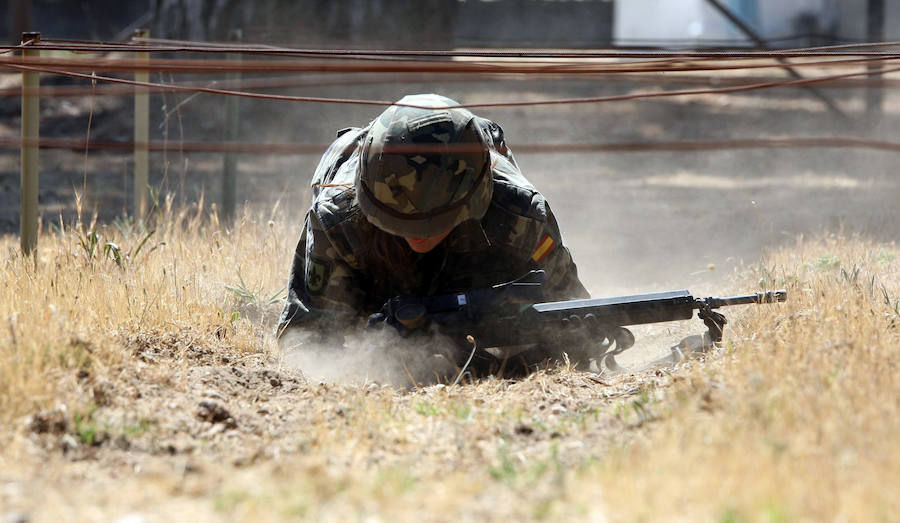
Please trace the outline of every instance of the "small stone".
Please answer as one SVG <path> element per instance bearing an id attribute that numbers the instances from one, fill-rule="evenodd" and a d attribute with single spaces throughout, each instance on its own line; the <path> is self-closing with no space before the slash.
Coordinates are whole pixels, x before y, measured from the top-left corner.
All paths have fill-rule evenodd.
<path id="1" fill-rule="evenodd" d="M 515 429 L 515 433 L 521 435 L 530 435 L 534 433 L 534 429 L 531 427 L 524 424 L 519 424 Z"/>
<path id="2" fill-rule="evenodd" d="M 119 436 L 114 439 L 112 444 L 116 449 L 126 451 L 131 448 L 131 443 L 127 438 L 123 436 Z"/>
<path id="3" fill-rule="evenodd" d="M 210 428 L 206 433 L 202 436 L 207 439 L 211 438 L 227 430 L 226 424 L 219 424 L 217 423 Z"/>
<path id="4" fill-rule="evenodd" d="M 59 407 L 49 411 L 43 411 L 28 417 L 25 421 L 26 428 L 33 433 L 42 434 L 46 433 L 53 434 L 61 434 L 66 432 L 68 427 L 68 417 L 65 407 Z"/>
<path id="5" fill-rule="evenodd" d="M 131 514 L 127 514 L 117 519 L 111 520 L 115 523 L 146 523 L 149 521 L 144 515 L 138 514 L 133 513 Z"/>
<path id="6" fill-rule="evenodd" d="M 78 443 L 71 434 L 65 434 L 60 437 L 59 441 L 60 447 L 63 451 L 65 453 L 76 450 L 78 447 Z"/>
<path id="7" fill-rule="evenodd" d="M 111 385 L 106 381 L 99 381 L 92 386 L 92 394 L 94 403 L 99 406 L 107 406 L 111 404 L 113 395 Z"/>
<path id="8" fill-rule="evenodd" d="M 13 482 L 2 483 L 2 490 L 0 490 L 0 499 L 3 499 L 7 501 L 14 500 L 18 500 L 24 497 L 24 490 L 21 484 Z"/>
<path id="9" fill-rule="evenodd" d="M 28 514 L 24 512 L 10 512 L 2 515 L 2 523 L 28 523 L 30 520 Z"/>
<path id="10" fill-rule="evenodd" d="M 225 399 L 221 394 L 214 390 L 209 390 L 203 391 L 202 396 L 205 397 L 212 398 L 224 401 Z"/>
<path id="11" fill-rule="evenodd" d="M 234 428 L 238 425 L 228 410 L 220 404 L 211 400 L 202 400 L 198 406 L 196 414 L 199 419 L 213 423 L 220 423 L 229 428 Z"/>
<path id="12" fill-rule="evenodd" d="M 156 364 L 157 362 L 155 355 L 147 351 L 143 351 L 138 353 L 138 357 L 142 360 L 146 362 Z"/>

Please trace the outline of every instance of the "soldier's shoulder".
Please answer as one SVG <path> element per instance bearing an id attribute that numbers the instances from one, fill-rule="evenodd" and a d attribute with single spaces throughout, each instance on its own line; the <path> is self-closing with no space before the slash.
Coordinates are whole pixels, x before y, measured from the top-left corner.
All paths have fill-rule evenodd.
<path id="1" fill-rule="evenodd" d="M 361 230 L 363 220 L 353 184 L 359 160 L 359 144 L 366 134 L 367 128 L 351 128 L 340 131 L 337 138 L 323 156 L 313 177 L 312 184 L 313 198 L 309 213 L 316 218 L 311 223 L 313 230 L 311 241 L 322 242 L 323 247 L 327 244 L 325 251 L 355 267 L 358 261 L 358 255 L 364 248 L 365 233 Z"/>
<path id="2" fill-rule="evenodd" d="M 547 234 L 548 218 L 546 201 L 540 193 L 529 186 L 495 180 L 493 201 L 482 221 L 482 226 L 490 242 L 499 248 L 513 252 L 525 257 L 530 255 L 541 238 Z"/>
<path id="3" fill-rule="evenodd" d="M 338 138 L 325 153 L 312 179 L 313 200 L 312 209 L 326 231 L 354 220 L 360 211 L 354 188 L 354 182 L 359 162 L 359 145 L 366 132 L 365 128 L 353 128 L 340 131 Z"/>
<path id="4" fill-rule="evenodd" d="M 547 222 L 547 204 L 543 195 L 534 188 L 515 167 L 502 157 L 497 157 L 495 161 L 494 168 L 493 193 L 491 207 L 501 211 L 515 218 Z"/>
<path id="5" fill-rule="evenodd" d="M 351 187 L 340 186 L 323 188 L 313 202 L 311 210 L 317 217 L 323 228 L 327 231 L 356 220 L 360 212 L 359 206 L 355 196 L 355 190 Z"/>
<path id="6" fill-rule="evenodd" d="M 314 190 L 314 194 L 318 196 L 317 186 L 334 183 L 340 176 L 342 170 L 346 172 L 342 167 L 349 161 L 358 156 L 359 145 L 366 135 L 368 128 L 346 128 L 338 131 L 336 138 L 327 149 L 320 160 L 311 180 L 311 185 Z"/>
<path id="7" fill-rule="evenodd" d="M 322 241 L 327 242 L 327 251 L 332 252 L 331 256 L 340 258 L 352 267 L 357 267 L 360 259 L 359 255 L 365 248 L 365 242 L 366 234 L 363 227 L 363 219 L 352 187 L 330 187 L 320 193 L 314 202 L 309 212 L 317 218 L 313 225 L 313 242 Z M 316 229 L 320 229 L 317 234 Z"/>

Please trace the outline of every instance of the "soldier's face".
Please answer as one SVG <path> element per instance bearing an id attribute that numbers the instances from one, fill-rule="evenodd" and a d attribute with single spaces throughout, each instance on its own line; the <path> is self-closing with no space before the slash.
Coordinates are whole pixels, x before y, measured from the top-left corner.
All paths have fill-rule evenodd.
<path id="1" fill-rule="evenodd" d="M 405 239 L 412 251 L 419 253 L 426 253 L 434 249 L 438 245 L 449 235 L 452 229 L 440 235 L 427 238 L 403 238 Z"/>

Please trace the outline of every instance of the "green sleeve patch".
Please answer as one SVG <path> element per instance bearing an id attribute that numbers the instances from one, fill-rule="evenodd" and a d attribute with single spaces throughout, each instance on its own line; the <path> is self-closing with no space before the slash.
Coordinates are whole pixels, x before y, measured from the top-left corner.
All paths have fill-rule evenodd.
<path id="1" fill-rule="evenodd" d="M 307 259 L 306 274 L 306 289 L 310 295 L 319 295 L 323 293 L 326 286 L 332 270 L 332 263 L 333 262 L 312 256 Z"/>

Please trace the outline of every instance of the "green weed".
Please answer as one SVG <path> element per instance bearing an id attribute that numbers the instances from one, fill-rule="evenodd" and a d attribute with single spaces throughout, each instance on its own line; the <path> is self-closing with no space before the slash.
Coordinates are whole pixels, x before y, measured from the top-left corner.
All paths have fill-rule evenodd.
<path id="1" fill-rule="evenodd" d="M 860 272 L 860 268 L 858 265 L 854 264 L 853 268 L 848 271 L 841 266 L 840 273 L 841 280 L 845 283 L 849 285 L 857 286 Z"/>
<path id="2" fill-rule="evenodd" d="M 434 416 L 440 414 L 440 409 L 436 406 L 426 401 L 421 401 L 413 405 L 413 410 L 418 413 L 424 416 Z"/>
<path id="3" fill-rule="evenodd" d="M 243 278 L 240 269 L 238 275 L 239 283 L 235 285 L 224 285 L 224 288 L 229 291 L 236 297 L 241 300 L 244 304 L 251 305 L 257 305 L 265 307 L 279 302 L 283 300 L 286 287 L 283 287 L 271 295 L 263 294 L 261 289 L 254 291 L 247 285 Z"/>
<path id="4" fill-rule="evenodd" d="M 835 269 L 839 267 L 841 263 L 840 259 L 836 256 L 824 254 L 818 258 L 814 264 L 814 267 L 819 270 L 828 270 Z"/>
<path id="5" fill-rule="evenodd" d="M 126 262 L 135 260 L 145 247 L 150 239 L 155 234 L 155 230 L 151 230 L 145 233 L 137 245 L 125 252 L 117 243 L 110 241 L 106 241 L 100 248 L 101 238 L 100 234 L 94 229 L 85 235 L 80 237 L 79 241 L 86 258 L 89 262 L 93 262 L 95 257 L 99 257 L 102 253 L 108 259 L 114 261 L 119 268 L 124 270 Z M 165 245 L 165 242 L 159 242 L 148 250 L 148 254 L 160 247 Z"/>
<path id="6" fill-rule="evenodd" d="M 150 419 L 142 418 L 135 424 L 125 425 L 122 429 L 121 434 L 124 438 L 129 439 L 147 432 L 154 422 Z"/>
<path id="7" fill-rule="evenodd" d="M 731 507 L 727 507 L 718 519 L 720 523 L 744 523 L 748 519 L 740 512 L 735 508 Z"/>
<path id="8" fill-rule="evenodd" d="M 96 405 L 90 405 L 86 411 L 82 412 L 77 412 L 72 416 L 75 424 L 75 435 L 79 442 L 86 445 L 93 445 L 98 438 L 98 436 L 101 431 L 93 417 L 97 407 Z"/>
<path id="9" fill-rule="evenodd" d="M 462 420 L 466 420 L 470 418 L 472 411 L 472 406 L 466 403 L 464 404 L 455 404 L 451 407 L 456 418 Z"/>
<path id="10" fill-rule="evenodd" d="M 509 454 L 508 449 L 503 445 L 498 452 L 500 462 L 498 465 L 489 467 L 489 473 L 494 480 L 501 481 L 511 486 L 513 485 L 518 474 L 515 464 Z"/>
<path id="11" fill-rule="evenodd" d="M 86 235 L 79 238 L 80 243 L 85 255 L 88 260 L 93 260 L 98 245 L 100 240 L 99 234 L 93 230 Z"/>
<path id="12" fill-rule="evenodd" d="M 228 491 L 218 493 L 214 496 L 213 505 L 215 510 L 221 512 L 228 512 L 232 511 L 240 505 L 248 501 L 250 498 L 249 494 L 243 491 L 233 490 L 226 490 Z"/>
<path id="13" fill-rule="evenodd" d="M 885 266 L 896 260 L 897 256 L 893 253 L 883 250 L 879 250 L 876 256 L 875 260 L 877 264 L 881 266 Z"/>

